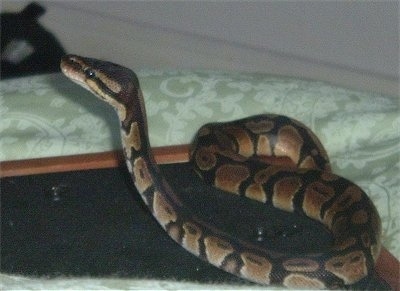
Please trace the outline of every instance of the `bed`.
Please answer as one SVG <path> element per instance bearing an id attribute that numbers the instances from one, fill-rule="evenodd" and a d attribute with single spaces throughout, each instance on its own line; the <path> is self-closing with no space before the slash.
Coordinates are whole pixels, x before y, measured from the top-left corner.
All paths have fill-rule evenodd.
<path id="1" fill-rule="evenodd" d="M 161 148 L 173 145 L 186 145 L 190 142 L 197 128 L 206 122 L 231 120 L 265 112 L 287 115 L 301 121 L 314 131 L 325 146 L 330 157 L 334 172 L 353 181 L 364 189 L 374 202 L 382 218 L 384 247 L 398 260 L 400 256 L 400 194 L 399 163 L 400 121 L 398 97 L 352 90 L 321 82 L 254 73 L 233 73 L 210 71 L 171 71 L 139 70 L 138 74 L 144 93 L 149 123 L 150 140 L 153 147 Z M 2 176 L 7 176 L 5 171 L 22 162 L 34 159 L 50 159 L 54 157 L 75 156 L 120 151 L 118 122 L 112 110 L 69 81 L 60 74 L 48 74 L 1 81 L 0 114 L 0 158 L 2 165 Z M 31 279 L 2 274 L 2 285 L 10 287 L 26 282 L 27 286 L 32 283 Z M 150 282 L 140 281 L 137 286 L 150 286 Z M 181 285 L 187 289 L 196 285 Z M 59 285 L 66 288 L 71 285 Z M 73 280 L 68 282 L 73 285 Z"/>

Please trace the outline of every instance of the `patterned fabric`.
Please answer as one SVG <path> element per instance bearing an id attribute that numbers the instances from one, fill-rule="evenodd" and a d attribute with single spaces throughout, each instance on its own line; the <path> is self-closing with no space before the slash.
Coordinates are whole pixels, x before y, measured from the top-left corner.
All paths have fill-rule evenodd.
<path id="1" fill-rule="evenodd" d="M 265 112 L 283 114 L 299 120 L 311 128 L 320 138 L 330 156 L 334 172 L 355 182 L 367 192 L 375 203 L 382 218 L 384 233 L 384 246 L 399 259 L 400 255 L 400 212 L 399 197 L 400 181 L 398 173 L 400 169 L 399 98 L 350 90 L 323 83 L 271 76 L 263 74 L 180 71 L 165 72 L 159 71 L 139 71 L 139 75 L 144 93 L 149 122 L 150 142 L 154 146 L 185 144 L 190 142 L 197 128 L 206 122 L 236 119 Z M 112 109 L 59 74 L 1 81 L 0 114 L 0 160 L 12 160 L 107 151 L 120 148 L 119 128 L 118 121 Z"/>

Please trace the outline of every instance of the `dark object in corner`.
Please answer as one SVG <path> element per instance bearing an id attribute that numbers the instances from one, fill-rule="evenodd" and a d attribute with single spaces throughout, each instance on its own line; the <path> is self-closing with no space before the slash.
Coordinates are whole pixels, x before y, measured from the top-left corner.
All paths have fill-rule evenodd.
<path id="1" fill-rule="evenodd" d="M 0 79 L 44 73 L 55 72 L 59 70 L 59 58 L 66 53 L 56 38 L 41 25 L 38 21 L 39 17 L 45 13 L 45 8 L 36 3 L 31 3 L 18 13 L 1 13 L 1 72 Z"/>

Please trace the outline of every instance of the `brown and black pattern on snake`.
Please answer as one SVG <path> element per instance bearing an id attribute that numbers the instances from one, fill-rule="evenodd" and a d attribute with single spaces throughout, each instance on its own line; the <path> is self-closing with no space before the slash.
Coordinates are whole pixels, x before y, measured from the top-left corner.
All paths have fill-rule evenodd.
<path id="1" fill-rule="evenodd" d="M 321 253 L 287 254 L 264 248 L 247 241 L 242 241 L 199 219 L 183 204 L 160 172 L 154 160 L 149 143 L 144 101 L 137 77 L 131 70 L 112 63 L 69 54 L 61 59 L 61 69 L 66 76 L 112 106 L 117 112 L 121 125 L 121 138 L 127 165 L 137 189 L 150 211 L 169 236 L 189 252 L 225 271 L 257 283 L 281 285 L 291 288 L 341 288 L 354 283 L 371 274 L 380 251 L 381 227 L 379 215 L 369 198 L 360 188 L 349 181 L 330 172 L 329 160 L 326 152 L 318 138 L 305 126 L 292 118 L 276 115 L 260 115 L 232 122 L 208 124 L 199 130 L 191 154 L 195 169 L 206 181 L 227 191 L 291 212 L 295 212 L 320 222 L 333 234 L 334 242 Z M 289 157 L 294 167 L 285 167 L 266 163 L 268 157 Z"/>

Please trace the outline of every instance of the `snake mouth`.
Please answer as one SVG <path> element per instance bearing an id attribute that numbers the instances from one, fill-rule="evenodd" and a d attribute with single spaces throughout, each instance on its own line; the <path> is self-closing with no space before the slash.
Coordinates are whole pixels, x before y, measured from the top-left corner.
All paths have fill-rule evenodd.
<path id="1" fill-rule="evenodd" d="M 83 70 L 83 64 L 73 55 L 66 55 L 61 58 L 60 64 L 60 68 L 62 72 L 63 73 L 68 77 L 73 79 L 82 81 L 84 80 L 83 75 L 84 77 Z"/>
<path id="2" fill-rule="evenodd" d="M 60 65 L 61 72 L 71 80 L 81 86 L 90 91 L 91 91 L 91 89 L 86 82 L 86 77 L 84 71 L 84 63 L 80 62 L 76 55 L 66 55 L 61 58 Z"/>

